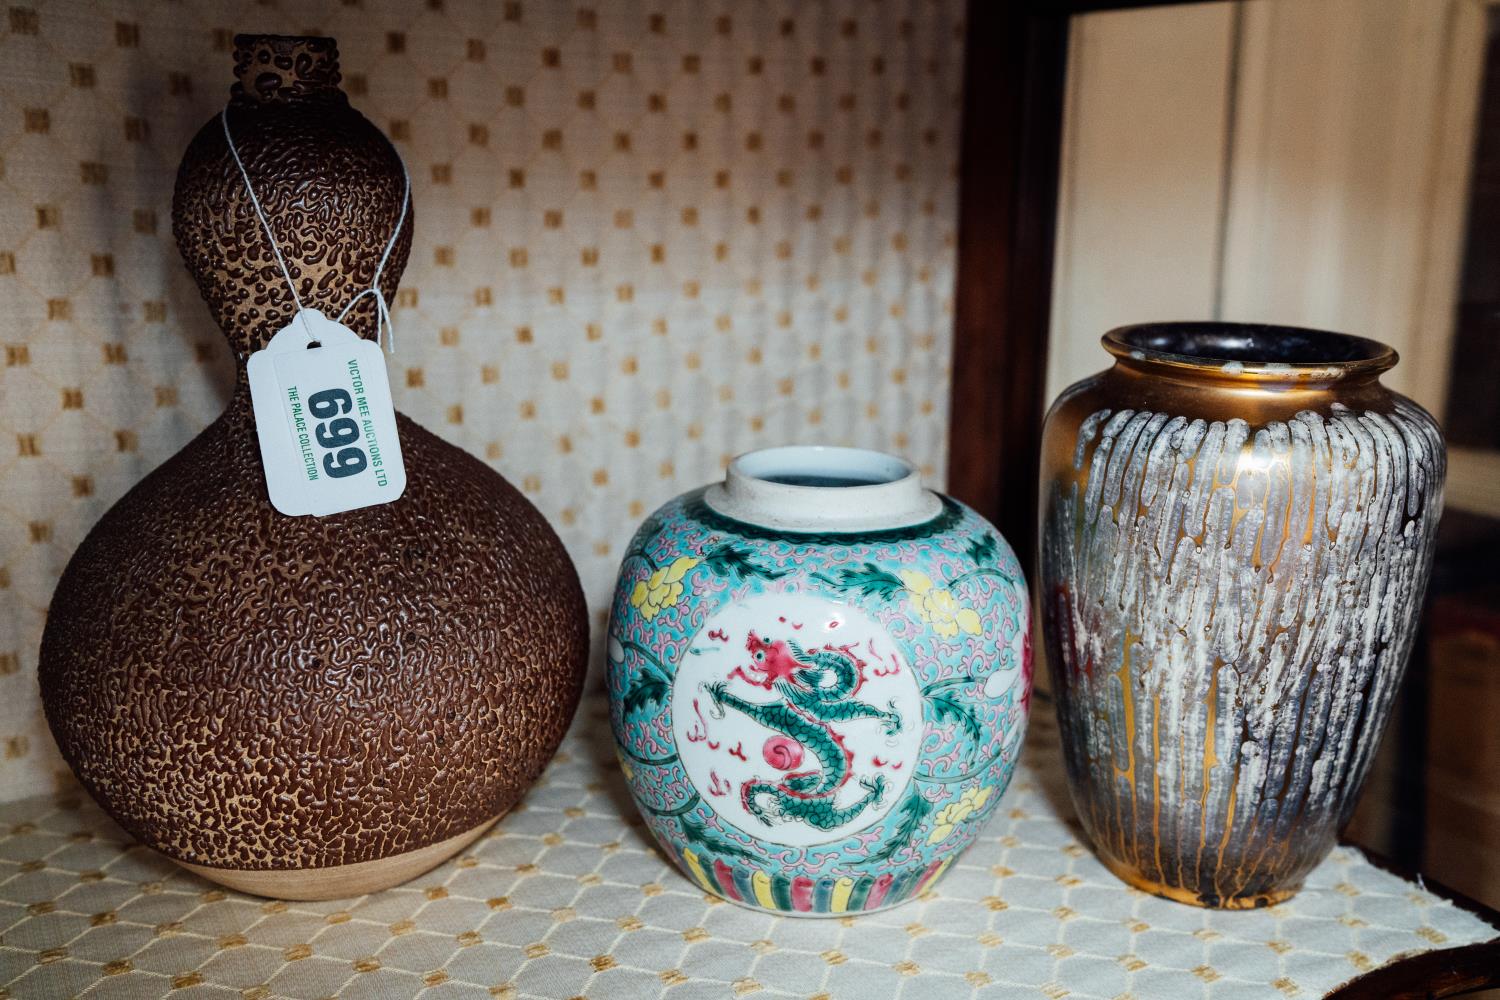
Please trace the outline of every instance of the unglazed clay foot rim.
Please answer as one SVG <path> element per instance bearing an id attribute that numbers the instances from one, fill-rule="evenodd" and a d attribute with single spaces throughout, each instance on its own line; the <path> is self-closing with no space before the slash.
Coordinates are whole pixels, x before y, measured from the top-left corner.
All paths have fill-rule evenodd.
<path id="1" fill-rule="evenodd" d="M 475 841 L 502 817 L 504 812 L 470 830 L 423 848 L 381 859 L 328 868 L 269 871 L 251 871 L 209 867 L 170 859 L 186 870 L 237 891 L 270 898 L 292 900 L 326 900 L 360 896 L 402 884 L 437 866 Z"/>
<path id="2" fill-rule="evenodd" d="M 1130 886 L 1146 893 L 1175 902 L 1213 910 L 1244 910 L 1265 908 L 1287 901 L 1301 889 L 1301 884 L 1288 888 L 1240 896 L 1221 897 L 1216 903 L 1211 904 L 1191 890 L 1158 882 L 1145 876 L 1128 864 L 1096 850 L 1095 855 L 1113 874 Z"/>

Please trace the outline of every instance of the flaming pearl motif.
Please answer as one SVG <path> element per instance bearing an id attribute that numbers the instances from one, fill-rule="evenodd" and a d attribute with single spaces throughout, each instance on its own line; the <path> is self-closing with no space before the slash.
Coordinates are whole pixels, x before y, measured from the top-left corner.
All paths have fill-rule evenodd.
<path id="1" fill-rule="evenodd" d="M 779 770 L 788 771 L 798 766 L 803 761 L 804 751 L 802 746 L 797 740 L 784 736 L 772 736 L 766 740 L 763 746 L 763 756 L 766 762 Z"/>

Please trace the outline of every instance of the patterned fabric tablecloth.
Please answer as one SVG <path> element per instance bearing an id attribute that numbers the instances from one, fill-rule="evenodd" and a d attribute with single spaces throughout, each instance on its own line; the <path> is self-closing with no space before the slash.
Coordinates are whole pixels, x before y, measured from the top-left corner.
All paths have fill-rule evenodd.
<path id="1" fill-rule="evenodd" d="M 1210 912 L 1157 899 L 1124 887 L 1091 856 L 1071 819 L 1050 709 L 1038 705 L 1024 763 L 984 835 L 935 888 L 906 906 L 853 919 L 780 919 L 706 897 L 656 852 L 628 798 L 611 750 L 605 707 L 596 697 L 586 703 L 562 751 L 525 802 L 466 854 L 405 886 L 362 898 L 323 903 L 271 902 L 217 889 L 131 842 L 79 792 L 0 805 L 0 984 L 0 1000 L 65 997 L 294 998 L 652 998 L 922 998 L 1196 998 L 1315 997 L 1398 956 L 1493 939 L 1498 931 L 1448 902 L 1373 866 L 1355 849 L 1338 848 L 1292 902 L 1256 912 Z"/>

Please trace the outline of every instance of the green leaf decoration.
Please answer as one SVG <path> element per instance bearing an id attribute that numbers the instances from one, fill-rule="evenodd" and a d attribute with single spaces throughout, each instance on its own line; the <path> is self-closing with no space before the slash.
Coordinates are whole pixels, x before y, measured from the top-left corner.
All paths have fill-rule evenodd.
<path id="1" fill-rule="evenodd" d="M 686 837 L 690 844 L 721 855 L 738 857 L 751 861 L 757 860 L 750 851 L 710 830 L 690 815 L 679 816 L 679 822 Z"/>
<path id="2" fill-rule="evenodd" d="M 911 791 L 896 812 L 899 819 L 894 831 L 889 835 L 883 848 L 866 859 L 866 863 L 887 860 L 902 848 L 912 844 L 922 823 L 932 810 L 932 804 L 915 791 Z"/>
<path id="3" fill-rule="evenodd" d="M 977 746 L 984 742 L 981 726 L 970 708 L 962 704 L 949 694 L 944 693 L 931 696 L 926 700 L 932 706 L 935 718 L 940 722 L 955 721 L 962 727 L 973 745 Z"/>
<path id="4" fill-rule="evenodd" d="M 666 677 L 652 666 L 645 666 L 636 677 L 624 696 L 622 703 L 626 715 L 630 715 L 653 705 L 664 705 L 670 689 L 670 683 Z"/>
<path id="5" fill-rule="evenodd" d="M 904 585 L 898 577 L 873 563 L 867 562 L 860 566 L 841 569 L 835 575 L 835 579 L 821 578 L 845 590 L 857 590 L 863 597 L 875 596 L 886 599 L 892 598 L 904 589 Z"/>
<path id="6" fill-rule="evenodd" d="M 646 550 L 665 526 L 662 519 L 653 514 L 640 527 L 633 538 L 631 545 L 626 554 L 628 556 L 639 556 L 651 562 Z"/>
<path id="7" fill-rule="evenodd" d="M 993 533 L 986 532 L 983 537 L 972 541 L 966 551 L 969 556 L 976 564 L 981 565 L 993 562 L 997 554 L 998 548 L 998 542 Z"/>
<path id="8" fill-rule="evenodd" d="M 776 580 L 786 573 L 767 568 L 750 559 L 744 550 L 730 543 L 724 543 L 705 553 L 702 564 L 717 576 L 741 579 L 758 578 L 766 580 Z"/>
<path id="9" fill-rule="evenodd" d="M 618 741 L 617 748 L 622 756 L 627 759 L 629 763 L 644 766 L 664 766 L 676 762 L 680 759 L 677 754 L 673 753 L 658 757 L 651 757 L 638 754 L 629 749 L 624 739 Z"/>

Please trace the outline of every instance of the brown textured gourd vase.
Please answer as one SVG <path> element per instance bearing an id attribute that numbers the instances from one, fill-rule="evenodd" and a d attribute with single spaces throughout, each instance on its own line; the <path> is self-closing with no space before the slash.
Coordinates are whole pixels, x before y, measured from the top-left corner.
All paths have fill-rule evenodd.
<path id="1" fill-rule="evenodd" d="M 63 755 L 91 794 L 128 832 L 186 868 L 238 890 L 296 899 L 337 898 L 397 884 L 432 867 L 473 841 L 524 793 L 554 752 L 576 708 L 587 660 L 587 619 L 576 571 L 557 536 L 534 507 L 493 470 L 398 414 L 408 482 L 398 501 L 322 518 L 282 516 L 269 503 L 248 390 L 245 361 L 292 318 L 296 308 L 215 117 L 193 139 L 179 171 L 173 209 L 175 234 L 185 262 L 238 359 L 238 377 L 226 412 L 107 512 L 75 552 L 54 593 L 38 669 L 46 716 Z M 405 181 L 397 152 L 342 94 L 333 39 L 239 35 L 228 124 L 305 305 L 333 316 L 369 284 L 400 217 Z M 411 246 L 411 212 L 381 278 L 383 294 L 392 301 Z M 377 303 L 366 295 L 345 320 L 364 339 L 377 336 Z"/>
<path id="2" fill-rule="evenodd" d="M 1394 350 L 1365 338 L 1293 328 L 1221 323 L 1163 323 L 1117 329 L 1103 337 L 1114 367 L 1065 390 L 1045 420 L 1042 460 L 1041 583 L 1046 645 L 1072 798 L 1100 859 L 1128 883 L 1158 895 L 1203 906 L 1241 908 L 1271 905 L 1295 893 L 1352 814 L 1381 738 L 1416 635 L 1442 502 L 1446 454 L 1433 417 L 1378 380 L 1397 360 Z"/>

